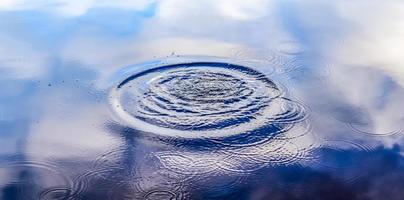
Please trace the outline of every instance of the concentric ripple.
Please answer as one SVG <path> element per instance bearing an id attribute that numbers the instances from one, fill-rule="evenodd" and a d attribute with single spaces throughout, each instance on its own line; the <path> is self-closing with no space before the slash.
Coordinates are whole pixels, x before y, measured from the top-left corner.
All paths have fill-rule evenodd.
<path id="1" fill-rule="evenodd" d="M 13 194 L 14 199 L 51 199 L 58 200 L 67 199 L 72 195 L 73 182 L 63 171 L 59 170 L 58 165 L 48 162 L 24 161 L 15 161 L 17 162 L 1 163 L 0 166 L 0 170 L 1 178 L 0 187 L 3 193 L 0 194 L 0 199 L 9 199 L 9 196 L 2 196 L 8 193 Z"/>
<path id="2" fill-rule="evenodd" d="M 161 66 L 146 70 L 128 77 L 116 86 L 111 92 L 111 106 L 119 118 L 129 125 L 139 130 L 166 136 L 189 138 L 201 138 L 224 137 L 255 132 L 269 125 L 277 123 L 281 124 L 294 122 L 304 117 L 303 109 L 297 109 L 294 103 L 281 96 L 282 93 L 278 86 L 263 74 L 250 68 L 239 65 L 219 62 L 191 62 Z"/>

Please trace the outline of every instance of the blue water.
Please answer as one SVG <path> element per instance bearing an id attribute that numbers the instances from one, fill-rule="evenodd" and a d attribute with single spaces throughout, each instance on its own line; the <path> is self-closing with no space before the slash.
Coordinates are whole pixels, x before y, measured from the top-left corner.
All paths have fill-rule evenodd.
<path id="1" fill-rule="evenodd" d="M 97 200 L 156 199 L 307 200 L 404 200 L 404 160 L 402 148 L 404 133 L 404 46 L 404 3 L 398 0 L 384 1 L 303 1 L 257 0 L 252 1 L 226 0 L 213 1 L 147 0 L 125 1 L 49 1 L 8 0 L 0 2 L 0 200 Z"/>

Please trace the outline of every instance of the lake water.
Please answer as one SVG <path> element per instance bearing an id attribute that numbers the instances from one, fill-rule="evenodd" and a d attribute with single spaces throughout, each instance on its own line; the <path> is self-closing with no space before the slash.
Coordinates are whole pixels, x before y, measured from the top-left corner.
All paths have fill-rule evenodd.
<path id="1" fill-rule="evenodd" d="M 131 199 L 166 200 L 189 199 L 270 200 L 404 200 L 404 53 L 404 2 L 398 0 L 380 1 L 366 0 L 350 1 L 214 0 L 202 1 L 168 0 L 160 1 L 145 0 L 108 2 L 100 0 L 57 0 L 53 1 L 3 0 L 0 4 L 0 200 L 127 200 Z"/>

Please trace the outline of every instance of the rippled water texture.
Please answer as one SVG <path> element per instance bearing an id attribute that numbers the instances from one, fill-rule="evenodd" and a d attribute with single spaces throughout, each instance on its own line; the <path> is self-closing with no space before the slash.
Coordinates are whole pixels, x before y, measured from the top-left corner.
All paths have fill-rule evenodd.
<path id="1" fill-rule="evenodd" d="M 262 73 L 243 66 L 225 63 L 213 62 L 195 62 L 162 66 L 137 73 L 124 80 L 111 92 L 112 106 L 117 115 L 135 128 L 143 131 L 172 137 L 199 138 L 213 137 L 217 138 L 242 134 L 269 135 L 279 132 L 286 128 L 284 124 L 300 120 L 305 116 L 300 109 L 294 108 L 300 106 L 295 103 L 281 96 L 282 92 L 273 82 Z"/>
<path id="2" fill-rule="evenodd" d="M 0 0 L 0 200 L 309 200 L 403 200 L 404 194 L 404 69 L 403 50 L 404 4 L 401 0 L 377 1 L 358 1 L 218 0 L 192 1 L 170 0 L 122 0 L 110 2 L 99 0 L 55 0 L 51 1 Z"/>

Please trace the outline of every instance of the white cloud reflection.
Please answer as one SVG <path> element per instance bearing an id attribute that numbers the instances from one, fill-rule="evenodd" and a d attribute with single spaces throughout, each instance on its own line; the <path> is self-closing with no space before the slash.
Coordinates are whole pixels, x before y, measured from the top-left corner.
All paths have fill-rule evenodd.
<path id="1" fill-rule="evenodd" d="M 31 1 L 27 0 L 2 0 L 0 3 L 0 9 L 7 10 L 30 10 L 35 9 L 48 11 L 69 16 L 77 16 L 85 14 L 89 10 L 95 8 L 117 8 L 127 10 L 140 10 L 146 8 L 149 4 L 153 3 L 153 0 L 134 0 L 136 1 L 122 0 L 111 1 L 103 0 L 55 0 L 51 1 L 47 0 L 35 0 Z"/>
<path id="2" fill-rule="evenodd" d="M 341 44 L 334 47 L 331 52 L 336 61 L 344 65 L 357 65 L 384 70 L 399 81 L 404 86 L 404 44 L 404 28 L 404 22 L 403 18 L 404 8 L 404 1 L 388 1 L 388 3 L 380 1 L 343 1 L 336 4 L 336 8 L 343 19 L 348 21 L 354 28 L 351 32 L 344 37 Z"/>
<path id="3" fill-rule="evenodd" d="M 11 11 L 42 10 L 58 15 L 74 17 L 85 15 L 90 10 L 95 8 L 128 10 L 136 12 L 144 9 L 153 3 L 157 3 L 156 13 L 147 18 L 141 18 L 136 26 L 137 31 L 123 37 L 116 30 L 96 29 L 90 25 L 104 22 L 96 20 L 82 26 L 72 27 L 71 33 L 66 36 L 55 35 L 60 38 L 48 49 L 40 47 L 34 40 L 47 41 L 47 37 L 25 37 L 32 33 L 30 27 L 20 30 L 23 34 L 16 37 L 5 30 L 13 30 L 14 26 L 0 27 L 0 47 L 1 69 L 8 68 L 15 73 L 9 77 L 17 79 L 22 77 L 29 78 L 45 74 L 49 66 L 46 58 L 51 55 L 62 62 L 77 61 L 82 67 L 90 69 L 97 73 L 98 79 L 102 81 L 122 67 L 142 61 L 172 55 L 196 55 L 232 57 L 235 48 L 240 50 L 253 49 L 257 52 L 265 52 L 271 50 L 295 51 L 296 55 L 286 55 L 286 59 L 299 60 L 314 72 L 323 70 L 324 66 L 317 63 L 324 62 L 329 63 L 330 69 L 327 85 L 318 85 L 315 89 L 300 91 L 308 95 L 301 99 L 317 109 L 320 117 L 333 115 L 329 110 L 338 110 L 338 107 L 321 108 L 327 103 L 342 102 L 351 107 L 357 107 L 370 114 L 370 120 L 373 125 L 364 129 L 370 132 L 383 133 L 402 128 L 403 116 L 400 112 L 403 107 L 401 90 L 392 90 L 394 94 L 386 98 L 385 77 L 391 77 L 393 81 L 404 86 L 404 32 L 404 2 L 391 0 L 387 3 L 379 1 L 333 1 L 316 4 L 317 1 L 306 2 L 294 1 L 292 7 L 278 8 L 275 1 L 265 0 L 244 1 L 238 0 L 202 1 L 170 0 L 156 2 L 145 0 L 132 1 L 78 0 L 35 1 L 17 0 L 2 0 L 0 4 L 0 11 Z M 39 156 L 53 156 L 62 158 L 79 154 L 80 148 L 99 149 L 108 148 L 108 137 L 99 135 L 90 124 L 104 120 L 92 117 L 107 114 L 96 112 L 98 108 L 92 107 L 87 116 L 80 113 L 78 118 L 57 119 L 51 111 L 47 110 L 41 123 L 32 127 L 28 150 Z M 375 140 L 360 134 L 356 135 L 341 122 L 333 122 L 334 118 L 322 118 L 319 124 L 314 124 L 313 130 L 323 137 L 336 137 L 336 139 L 356 139 L 371 143 L 382 143 L 389 147 L 401 140 L 391 137 Z M 268 60 L 268 54 L 248 55 L 245 59 L 259 59 Z M 18 60 L 18 58 L 33 58 L 26 62 L 4 62 L 8 60 Z M 288 45 L 276 46 L 283 41 L 294 41 Z M 39 104 L 50 104 L 63 101 L 59 99 Z M 377 107 L 375 101 L 381 99 L 384 106 Z M 283 62 L 273 62 L 280 68 L 284 68 Z M 83 18 L 72 23 L 82 23 L 87 19 Z M 60 152 L 51 152 L 58 145 Z M 34 21 L 32 26 L 43 27 Z M 298 53 L 308 55 L 307 57 L 299 57 Z M 305 85 L 309 82 L 299 83 L 295 85 Z M 281 74 L 285 78 L 290 74 Z M 58 26 L 50 28 L 59 30 Z M 81 137 L 76 141 L 73 137 Z"/>

